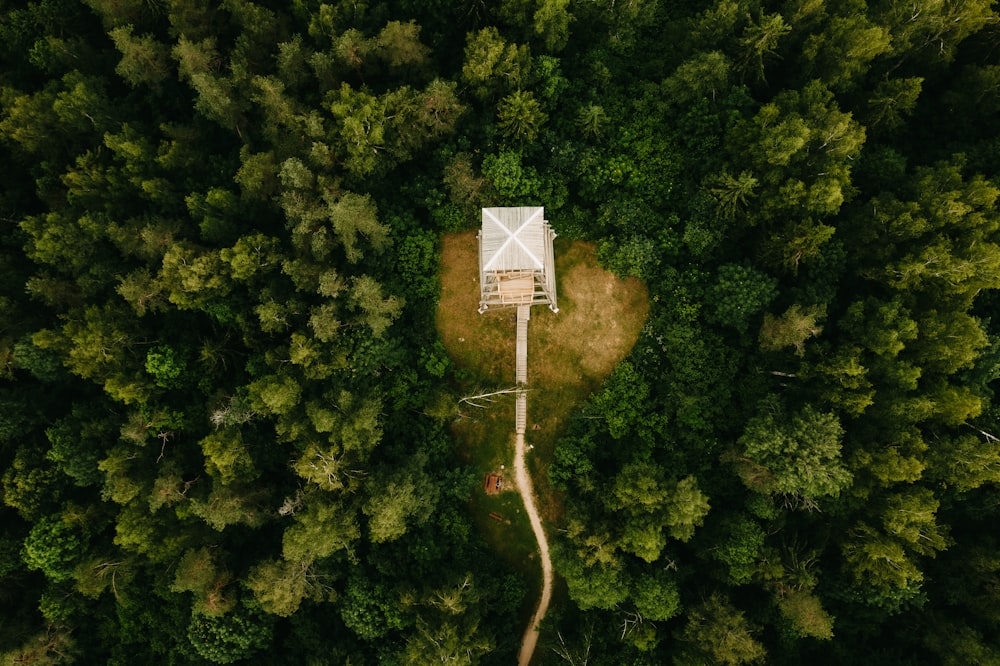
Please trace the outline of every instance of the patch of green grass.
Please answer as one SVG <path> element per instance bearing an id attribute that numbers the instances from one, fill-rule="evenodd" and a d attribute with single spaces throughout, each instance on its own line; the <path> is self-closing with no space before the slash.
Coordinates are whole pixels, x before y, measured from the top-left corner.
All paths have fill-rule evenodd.
<path id="1" fill-rule="evenodd" d="M 529 585 L 522 612 L 524 622 L 528 622 L 541 589 L 541 574 L 537 559 L 537 544 L 521 499 L 513 484 L 514 445 L 512 432 L 515 415 L 514 395 L 497 396 L 486 408 L 464 407 L 462 418 L 452 426 L 459 445 L 460 456 L 477 472 L 479 484 L 468 501 L 474 524 L 499 557 L 522 573 Z M 499 494 L 488 496 L 481 485 L 487 473 L 503 474 L 505 486 Z M 491 512 L 502 516 L 503 520 L 498 521 L 491 517 Z"/>
<path id="2" fill-rule="evenodd" d="M 529 588 L 522 607 L 523 620 L 526 622 L 530 617 L 541 591 L 541 571 L 538 562 L 537 546 L 519 494 L 511 488 L 497 495 L 487 496 L 484 492 L 477 493 L 470 503 L 474 510 L 473 517 L 477 527 L 494 549 L 498 556 L 521 572 L 528 584 Z M 502 521 L 497 521 L 490 517 L 491 512 L 502 516 Z"/>

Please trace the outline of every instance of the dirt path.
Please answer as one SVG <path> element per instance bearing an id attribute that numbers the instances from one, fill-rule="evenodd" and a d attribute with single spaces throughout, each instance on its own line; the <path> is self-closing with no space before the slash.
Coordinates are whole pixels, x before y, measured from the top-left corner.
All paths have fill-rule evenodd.
<path id="1" fill-rule="evenodd" d="M 574 406 L 592 393 L 635 344 L 648 314 L 650 299 L 645 285 L 633 277 L 623 281 L 599 266 L 594 245 L 557 239 L 556 271 L 560 278 L 560 313 L 554 317 L 536 308 L 537 317 L 531 324 L 533 357 L 531 363 L 532 389 L 558 390 L 558 397 L 550 393 L 530 422 L 539 424 L 548 437 L 561 430 Z M 442 288 L 436 316 L 437 326 L 446 349 L 455 363 L 477 377 L 509 377 L 509 355 L 515 355 L 515 381 L 521 388 L 528 388 L 527 335 L 520 351 L 511 335 L 508 310 L 500 308 L 473 316 L 479 305 L 479 251 L 474 231 L 443 235 L 440 277 Z M 543 571 L 543 595 L 524 637 L 518 663 L 526 666 L 532 658 L 538 639 L 537 624 L 544 617 L 550 603 L 553 577 L 547 544 L 524 463 L 525 445 L 522 437 L 518 438 L 512 482 L 519 488 L 539 546 Z M 470 458 L 489 429 L 468 419 L 455 425 L 455 433 Z M 489 469 L 506 460 L 509 453 L 507 433 L 499 433 L 489 447 L 498 449 L 495 459 L 483 463 Z M 518 400 L 515 429 L 525 430 L 529 424 Z M 555 442 L 548 442 L 545 447 L 551 450 Z"/>
<path id="2" fill-rule="evenodd" d="M 553 574 L 548 544 L 536 506 L 532 482 L 525 463 L 525 443 L 523 434 L 517 434 L 514 461 L 515 481 L 520 493 L 539 547 L 543 576 L 542 591 L 538 606 L 524 634 L 518 660 L 519 666 L 529 666 L 538 640 L 538 626 L 547 612 L 552 592 Z"/>

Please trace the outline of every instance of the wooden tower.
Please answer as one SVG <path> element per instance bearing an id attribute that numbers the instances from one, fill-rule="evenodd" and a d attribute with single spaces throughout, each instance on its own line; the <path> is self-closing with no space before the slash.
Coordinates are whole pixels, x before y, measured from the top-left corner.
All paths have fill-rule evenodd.
<path id="1" fill-rule="evenodd" d="M 479 245 L 481 297 L 479 307 L 480 314 L 489 308 L 525 306 L 540 304 L 549 306 L 553 312 L 558 312 L 553 249 L 553 239 L 557 236 L 544 218 L 544 207 L 499 207 L 482 209 L 482 226 L 478 235 Z"/>

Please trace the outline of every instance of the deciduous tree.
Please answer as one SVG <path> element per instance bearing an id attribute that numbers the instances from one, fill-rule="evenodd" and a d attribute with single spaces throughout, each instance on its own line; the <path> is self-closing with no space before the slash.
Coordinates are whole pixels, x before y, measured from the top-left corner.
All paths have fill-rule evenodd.
<path id="1" fill-rule="evenodd" d="M 714 317 L 720 323 L 732 327 L 741 332 L 746 331 L 750 324 L 750 319 L 766 307 L 777 295 L 775 279 L 748 265 L 726 264 L 719 267 L 717 280 L 712 290 Z"/>
<path id="2" fill-rule="evenodd" d="M 158 86 L 172 74 L 169 47 L 159 42 L 150 34 L 138 36 L 133 34 L 134 29 L 132 25 L 123 25 L 110 30 L 109 35 L 117 48 L 123 55 L 115 71 L 133 87 L 146 84 L 154 87 Z"/>
<path id="3" fill-rule="evenodd" d="M 804 309 L 797 304 L 793 304 L 779 318 L 769 313 L 765 313 L 759 336 L 760 348 L 766 351 L 776 351 L 790 347 L 794 348 L 797 355 L 802 356 L 805 352 L 805 341 L 820 334 L 824 328 L 817 322 L 825 317 L 825 306 L 813 306 Z"/>
<path id="4" fill-rule="evenodd" d="M 772 401 L 764 404 L 761 413 L 750 421 L 738 442 L 740 449 L 735 461 L 738 472 L 746 485 L 755 491 L 771 494 L 782 494 L 805 499 L 814 499 L 827 496 L 836 496 L 851 483 L 852 477 L 845 467 L 841 458 L 841 441 L 844 431 L 835 414 L 819 412 L 809 405 L 793 415 L 787 415 L 779 403 Z"/>
<path id="5" fill-rule="evenodd" d="M 677 666 L 682 666 L 706 663 L 723 664 L 730 666 L 763 662 L 767 654 L 765 648 L 754 636 L 758 628 L 745 617 L 744 613 L 736 608 L 723 596 L 716 593 L 688 611 L 686 624 L 677 637 L 684 647 L 674 661 Z"/>
<path id="6" fill-rule="evenodd" d="M 70 580 L 73 574 L 73 570 L 82 555 L 83 543 L 78 530 L 64 521 L 60 515 L 42 517 L 34 524 L 24 542 L 22 557 L 26 565 L 31 569 L 40 571 L 50 580 L 57 583 Z"/>

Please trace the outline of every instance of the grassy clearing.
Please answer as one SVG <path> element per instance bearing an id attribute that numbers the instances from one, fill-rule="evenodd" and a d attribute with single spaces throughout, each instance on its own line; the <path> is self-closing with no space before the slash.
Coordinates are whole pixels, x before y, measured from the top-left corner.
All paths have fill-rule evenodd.
<path id="1" fill-rule="evenodd" d="M 559 495 L 549 486 L 547 471 L 557 441 L 573 408 L 588 397 L 634 345 L 648 313 L 648 294 L 643 284 L 635 279 L 622 280 L 598 266 L 592 244 L 557 240 L 555 249 L 559 311 L 556 315 L 544 307 L 533 307 L 529 327 L 528 372 L 528 430 L 525 441 L 533 447 L 528 458 L 540 511 L 549 526 L 559 518 L 560 508 Z M 464 371 L 461 390 L 466 396 L 515 385 L 515 312 L 514 308 L 477 313 L 479 294 L 477 240 L 472 232 L 444 236 L 441 272 L 442 292 L 437 314 L 439 334 L 454 363 Z M 537 563 L 536 544 L 518 495 L 511 490 L 490 498 L 480 488 L 469 501 L 476 524 L 500 556 L 526 573 L 533 586 L 529 607 L 540 591 L 541 577 Z M 499 396 L 485 408 L 462 405 L 462 416 L 453 427 L 461 455 L 480 476 L 505 468 L 511 478 L 513 461 L 514 397 Z M 491 511 L 505 516 L 502 523 L 489 517 Z"/>

